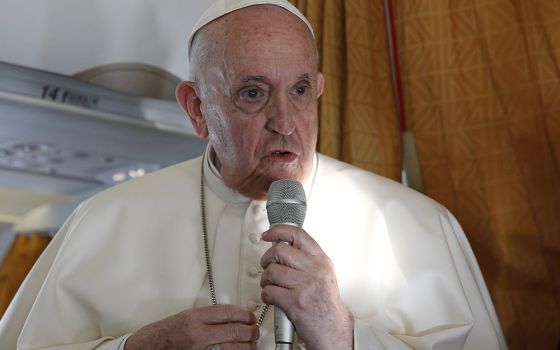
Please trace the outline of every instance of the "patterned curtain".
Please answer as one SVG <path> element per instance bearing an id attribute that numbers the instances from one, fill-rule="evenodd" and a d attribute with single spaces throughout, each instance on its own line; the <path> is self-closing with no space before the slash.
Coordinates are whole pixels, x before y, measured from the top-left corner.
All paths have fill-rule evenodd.
<path id="1" fill-rule="evenodd" d="M 49 235 L 35 233 L 30 235 L 24 234 L 18 234 L 15 238 L 11 246 L 0 267 L 0 318 L 3 314 L 23 281 L 35 262 L 39 257 L 42 252 L 47 246 L 51 239 Z"/>
<path id="2" fill-rule="evenodd" d="M 407 0 L 395 1 L 396 27 L 407 121 L 415 135 L 425 192 L 448 207 L 458 218 L 466 231 L 482 269 L 511 349 L 556 349 L 560 336 L 560 69 L 560 0 L 491 0 L 445 1 Z"/>
<path id="3" fill-rule="evenodd" d="M 325 92 L 320 101 L 320 127 L 318 148 L 320 152 L 396 180 L 400 180 L 401 172 L 401 149 L 400 138 L 391 83 L 383 2 L 366 0 L 291 0 L 308 18 L 314 28 L 321 60 L 320 69 L 325 76 L 326 84 Z"/>

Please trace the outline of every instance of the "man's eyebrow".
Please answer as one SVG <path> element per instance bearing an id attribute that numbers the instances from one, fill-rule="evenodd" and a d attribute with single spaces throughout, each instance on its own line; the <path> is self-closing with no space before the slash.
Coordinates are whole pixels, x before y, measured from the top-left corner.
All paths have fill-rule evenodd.
<path id="1" fill-rule="evenodd" d="M 258 76 L 254 76 L 250 75 L 252 76 L 247 76 L 242 79 L 242 83 L 246 83 L 250 81 L 267 82 L 267 81 L 266 77 L 257 75 Z M 305 80 L 316 81 L 316 79 L 312 77 L 309 73 L 305 73 L 300 75 L 297 79 L 300 80 Z"/>
<path id="2" fill-rule="evenodd" d="M 266 81 L 266 78 L 263 76 L 247 76 L 241 81 L 244 83 L 251 81 L 255 81 L 264 82 Z"/>
<path id="3" fill-rule="evenodd" d="M 315 81 L 317 80 L 310 75 L 311 74 L 305 73 L 301 75 L 298 78 L 298 80 L 306 80 Z"/>

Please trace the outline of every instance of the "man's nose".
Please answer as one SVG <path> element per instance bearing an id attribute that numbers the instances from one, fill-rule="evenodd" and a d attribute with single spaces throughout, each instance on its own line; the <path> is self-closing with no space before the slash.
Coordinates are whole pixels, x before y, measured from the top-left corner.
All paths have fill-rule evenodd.
<path id="1" fill-rule="evenodd" d="M 266 126 L 269 131 L 283 135 L 289 135 L 293 133 L 296 127 L 295 120 L 295 110 L 291 107 L 287 98 L 283 98 L 279 96 L 275 96 L 269 105 L 268 116 L 267 115 L 268 120 Z"/>

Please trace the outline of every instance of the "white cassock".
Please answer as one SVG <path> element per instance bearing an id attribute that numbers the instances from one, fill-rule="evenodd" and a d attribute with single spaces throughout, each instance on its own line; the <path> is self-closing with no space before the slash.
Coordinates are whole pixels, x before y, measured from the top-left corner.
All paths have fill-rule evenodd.
<path id="1" fill-rule="evenodd" d="M 201 226 L 200 189 L 201 157 L 116 186 L 89 199 L 76 210 L 60 230 L 24 283 L 0 324 L 0 348 L 27 349 L 118 349 L 129 334 L 145 325 L 187 309 L 210 304 Z M 436 202 L 395 182 L 321 155 L 316 155 L 313 175 L 305 184 L 308 207 L 304 228 L 319 244 L 334 264 L 342 297 L 355 318 L 355 349 L 507 349 L 488 291 L 472 251 L 458 223 L 448 211 Z M 226 187 L 214 167 L 205 160 L 204 171 L 209 242 L 218 302 L 244 305 L 259 314 L 262 303 L 260 296 L 260 258 L 271 244 L 260 240 L 260 234 L 269 227 L 266 215 L 265 202 L 250 200 Z M 273 314 L 270 310 L 262 326 L 258 349 L 274 349 Z"/>

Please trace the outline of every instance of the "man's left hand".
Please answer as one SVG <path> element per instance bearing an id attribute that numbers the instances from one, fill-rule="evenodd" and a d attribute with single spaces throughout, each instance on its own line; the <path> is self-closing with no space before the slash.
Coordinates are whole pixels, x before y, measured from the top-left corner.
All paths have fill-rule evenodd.
<path id="1" fill-rule="evenodd" d="M 331 261 L 312 237 L 301 228 L 288 225 L 276 225 L 263 234 L 263 240 L 271 242 L 283 241 L 291 244 L 275 244 L 262 256 L 261 263 L 264 270 L 261 278 L 262 296 L 263 301 L 282 308 L 297 330 L 299 338 L 306 344 L 307 349 L 353 349 L 353 317 L 341 298 L 333 265 Z"/>

